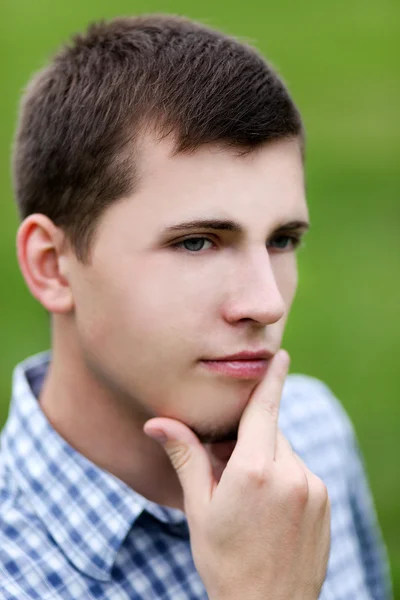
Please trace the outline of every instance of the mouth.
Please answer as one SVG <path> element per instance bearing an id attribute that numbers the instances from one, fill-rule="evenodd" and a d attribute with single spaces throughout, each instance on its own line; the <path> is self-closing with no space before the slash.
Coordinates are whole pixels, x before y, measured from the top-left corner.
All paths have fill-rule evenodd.
<path id="1" fill-rule="evenodd" d="M 202 360 L 200 364 L 209 371 L 225 376 L 237 379 L 252 379 L 256 380 L 264 377 L 269 365 L 270 359 L 266 358 L 256 358 L 254 359 L 234 359 Z"/>

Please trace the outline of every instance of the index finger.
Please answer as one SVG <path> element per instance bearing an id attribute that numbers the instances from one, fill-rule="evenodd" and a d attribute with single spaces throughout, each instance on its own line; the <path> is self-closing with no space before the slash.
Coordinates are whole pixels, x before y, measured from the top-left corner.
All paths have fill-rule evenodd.
<path id="1" fill-rule="evenodd" d="M 244 460 L 260 460 L 260 457 L 274 459 L 277 439 L 279 409 L 284 382 L 288 371 L 290 360 L 288 353 L 284 350 L 279 350 L 272 358 L 265 377 L 255 389 L 242 415 L 239 426 L 237 443 L 232 456 L 240 457 Z"/>

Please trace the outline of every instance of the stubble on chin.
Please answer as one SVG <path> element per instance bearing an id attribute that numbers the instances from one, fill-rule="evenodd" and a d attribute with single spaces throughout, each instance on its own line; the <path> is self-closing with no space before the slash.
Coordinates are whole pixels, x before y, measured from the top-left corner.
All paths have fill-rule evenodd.
<path id="1" fill-rule="evenodd" d="M 238 423 L 233 426 L 225 427 L 214 428 L 210 427 L 209 428 L 203 427 L 190 427 L 195 434 L 199 440 L 203 445 L 218 444 L 235 441 L 237 440 L 238 433 L 239 423 Z"/>

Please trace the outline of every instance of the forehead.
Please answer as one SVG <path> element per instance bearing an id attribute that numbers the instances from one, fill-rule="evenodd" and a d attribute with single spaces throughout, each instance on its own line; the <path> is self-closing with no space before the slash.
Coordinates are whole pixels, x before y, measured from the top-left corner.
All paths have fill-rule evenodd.
<path id="1" fill-rule="evenodd" d="M 305 197 L 303 165 L 300 145 L 297 140 L 278 140 L 242 156 L 236 150 L 219 146 L 203 146 L 193 152 L 174 154 L 173 141 L 165 139 L 159 142 L 147 137 L 140 151 L 138 186 L 131 196 L 110 210 L 120 216 L 119 220 L 132 225 L 140 237 L 175 225 L 182 221 L 205 219 L 230 219 L 240 224 L 243 230 L 264 236 L 267 229 L 279 226 L 288 221 L 308 221 L 308 213 Z"/>

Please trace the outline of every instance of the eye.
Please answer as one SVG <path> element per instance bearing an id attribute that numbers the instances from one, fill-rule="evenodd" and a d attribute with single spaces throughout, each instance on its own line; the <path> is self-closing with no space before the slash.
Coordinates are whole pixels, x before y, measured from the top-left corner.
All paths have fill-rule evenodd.
<path id="1" fill-rule="evenodd" d="M 204 245 L 208 243 L 208 244 L 213 245 L 212 241 L 205 237 L 191 237 L 193 238 L 188 238 L 180 241 L 173 244 L 173 247 L 186 250 L 192 253 L 198 253 L 199 251 L 204 250 Z"/>
<path id="2" fill-rule="evenodd" d="M 281 251 L 288 250 L 292 250 L 298 247 L 302 239 L 298 236 L 294 235 L 279 234 L 272 238 L 268 245 L 271 248 Z"/>

